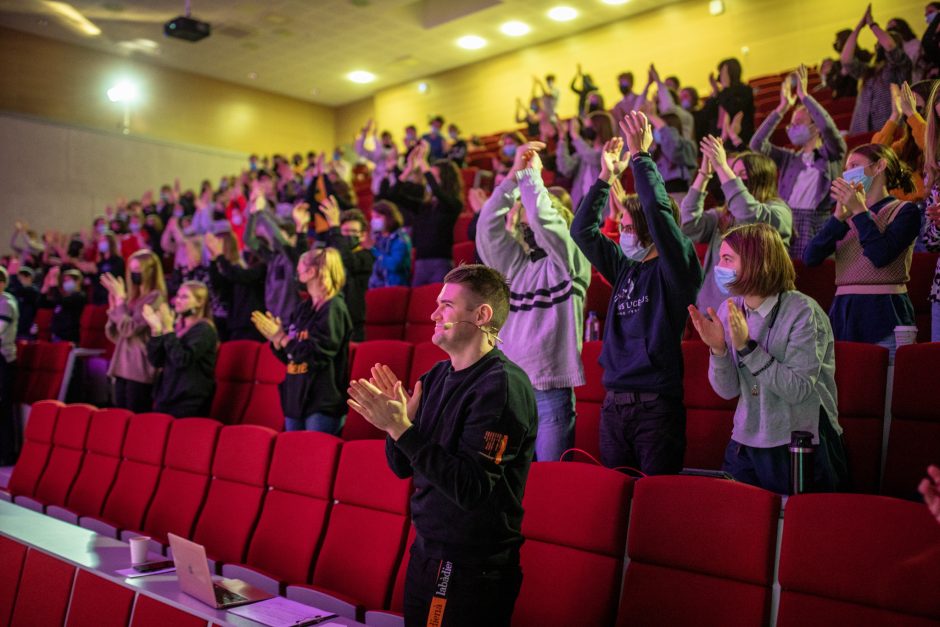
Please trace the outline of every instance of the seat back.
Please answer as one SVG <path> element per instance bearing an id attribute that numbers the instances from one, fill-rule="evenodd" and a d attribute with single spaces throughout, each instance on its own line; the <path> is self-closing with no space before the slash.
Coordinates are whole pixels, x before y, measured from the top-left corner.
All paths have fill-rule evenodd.
<path id="1" fill-rule="evenodd" d="M 113 354 L 115 344 L 108 339 L 104 331 L 107 321 L 107 305 L 101 305 L 87 304 L 83 310 L 80 322 L 80 339 L 79 346 L 83 348 L 98 349 L 105 350 L 104 357 L 110 359 Z"/>
<path id="2" fill-rule="evenodd" d="M 709 349 L 703 342 L 696 340 L 682 341 L 682 347 L 684 366 L 684 402 L 686 409 L 686 436 L 687 444 L 684 462 L 684 466 L 688 468 L 721 469 L 725 450 L 730 440 L 733 423 L 733 417 L 737 399 L 725 400 L 716 394 L 708 381 Z"/>
<path id="3" fill-rule="evenodd" d="M 254 382 L 249 399 L 242 416 L 242 424 L 253 424 L 267 427 L 277 431 L 283 431 L 285 422 L 278 387 L 286 376 L 286 365 L 276 358 L 270 348 L 270 344 L 266 343 L 259 350 L 258 358 L 254 376 Z"/>
<path id="4" fill-rule="evenodd" d="M 137 597 L 129 627 L 165 627 L 171 625 L 175 627 L 206 627 L 207 621 L 204 619 L 171 606 L 161 601 L 139 593 Z"/>
<path id="5" fill-rule="evenodd" d="M 513 625 L 522 626 L 611 625 L 614 619 L 620 592 L 630 499 L 634 481 L 621 473 L 594 465 L 574 462 L 539 462 L 531 465 L 523 503 L 526 514 L 523 520 L 523 534 L 526 540 L 521 550 L 521 565 L 526 577 L 513 613 Z"/>
<path id="6" fill-rule="evenodd" d="M 412 487 L 411 481 L 398 479 L 388 467 L 385 456 L 385 442 L 377 440 L 360 440 L 345 443 L 342 449 L 334 489 L 335 501 L 323 543 L 313 571 L 312 583 L 355 598 L 368 608 L 386 608 L 388 603 L 407 532 L 409 517 L 409 499 Z"/>
<path id="7" fill-rule="evenodd" d="M 277 436 L 268 477 L 268 489 L 258 524 L 252 537 L 247 559 L 248 564 L 258 568 L 285 582 L 301 583 L 309 580 L 311 567 L 321 540 L 332 501 L 332 490 L 342 442 L 339 438 L 319 432 L 285 432 Z"/>
<path id="8" fill-rule="evenodd" d="M 65 405 L 59 401 L 47 400 L 34 403 L 31 407 L 24 434 L 24 444 L 17 462 L 13 470 L 7 488 L 15 496 L 33 496 L 49 460 L 58 413 Z"/>
<path id="9" fill-rule="evenodd" d="M 809 494 L 792 497 L 787 501 L 779 561 L 780 603 L 777 626 L 784 627 L 813 624 L 927 626 L 940 624 L 940 604 L 937 593 L 937 577 L 940 572 L 940 528 L 923 505 L 880 496 L 847 494 Z"/>
<path id="10" fill-rule="evenodd" d="M 473 219 L 473 213 L 462 213 L 456 220 L 453 231 L 453 240 L 455 245 L 466 242 L 471 241 L 469 237 L 469 227 Z M 473 180 L 473 176 L 470 177 L 471 181 L 467 184 L 465 175 L 465 189 L 468 190 L 472 187 Z M 469 171 L 473 174 L 477 172 L 477 168 L 464 169 L 464 175 Z M 455 263 L 456 265 L 456 256 Z"/>
<path id="11" fill-rule="evenodd" d="M 476 253 L 475 242 L 466 240 L 454 244 L 452 247 L 452 258 L 455 266 L 463 264 L 473 264 L 476 260 Z"/>
<path id="12" fill-rule="evenodd" d="M 407 313 L 404 336 L 405 340 L 412 343 L 418 343 L 431 340 L 434 330 L 434 323 L 430 318 L 437 306 L 436 300 L 443 286 L 443 283 L 434 283 L 411 289 Z"/>
<path id="13" fill-rule="evenodd" d="M 590 312 L 593 311 L 597 314 L 600 324 L 601 335 L 598 339 L 603 338 L 603 331 L 606 318 L 612 293 L 612 288 L 599 272 L 592 272 L 590 284 L 586 292 L 584 304 L 584 319 L 586 321 Z M 584 328 L 578 331 L 583 334 Z"/>
<path id="14" fill-rule="evenodd" d="M 602 341 L 583 342 L 581 357 L 586 379 L 586 384 L 575 388 L 576 410 L 575 435 L 575 447 L 584 450 L 599 460 L 599 440 L 600 409 L 607 392 L 602 384 L 603 370 L 599 362 L 602 345 Z"/>
<path id="15" fill-rule="evenodd" d="M 408 380 L 408 385 L 409 389 L 413 390 L 415 384 L 419 378 L 430 370 L 437 362 L 442 361 L 449 360 L 448 354 L 438 346 L 431 342 L 423 342 L 415 345 L 411 362 L 410 373 Z"/>
<path id="16" fill-rule="evenodd" d="M 35 493 L 36 498 L 46 504 L 65 505 L 70 490 L 80 470 L 85 453 L 85 447 L 91 415 L 97 408 L 84 404 L 75 404 L 64 407 L 59 410 L 50 458 Z"/>
<path id="17" fill-rule="evenodd" d="M 928 464 L 936 463 L 940 449 L 940 405 L 924 400 L 935 383 L 935 374 L 940 371 L 940 343 L 904 345 L 898 349 L 895 358 L 890 429 L 882 493 L 903 498 L 919 498 L 916 489 Z"/>
<path id="18" fill-rule="evenodd" d="M 64 623 L 74 576 L 75 568 L 64 561 L 34 549 L 28 549 L 17 592 L 16 600 L 10 625 L 14 627 L 31 627 L 41 625 L 60 625 Z"/>
<path id="19" fill-rule="evenodd" d="M 40 341 L 47 342 L 51 341 L 51 328 L 54 311 L 52 308 L 38 308 L 34 320 L 37 330 L 36 338 Z"/>
<path id="20" fill-rule="evenodd" d="M 210 411 L 211 417 L 225 424 L 236 424 L 240 423 L 254 385 L 258 356 L 261 343 L 250 340 L 236 340 L 222 343 L 219 348 L 215 371 L 216 387 Z"/>
<path id="21" fill-rule="evenodd" d="M 769 618 L 775 549 L 780 505 L 780 496 L 758 488 L 735 482 L 702 477 L 665 475 L 645 478 L 636 483 L 628 539 L 628 554 L 631 560 L 626 572 L 617 625 L 623 627 L 634 624 L 671 626 L 691 624 L 711 626 L 768 624 Z"/>
<path id="22" fill-rule="evenodd" d="M 23 401 L 28 404 L 34 403 L 41 400 L 58 398 L 62 387 L 69 356 L 73 348 L 70 342 L 50 342 L 36 341 L 35 346 L 36 352 L 32 369 L 30 370 Z"/>
<path id="23" fill-rule="evenodd" d="M 168 531 L 187 539 L 192 537 L 193 526 L 206 496 L 217 441 L 222 425 L 215 420 L 199 418 L 189 418 L 174 421 L 170 430 L 160 481 L 146 516 L 143 529 L 161 542 L 166 542 Z"/>
<path id="24" fill-rule="evenodd" d="M 100 514 L 108 494 L 116 478 L 117 469 L 119 465 L 128 422 L 133 413 L 123 409 L 112 408 L 97 410 L 91 414 L 85 456 L 79 473 L 66 501 L 66 506 L 81 516 L 89 515 L 96 516 Z"/>
<path id="25" fill-rule="evenodd" d="M 116 480 L 103 508 L 102 515 L 107 521 L 122 529 L 136 530 L 141 528 L 146 512 L 159 480 L 168 435 L 173 419 L 170 415 L 156 413 L 134 414 L 129 420 L 128 427 Z"/>
<path id="26" fill-rule="evenodd" d="M 413 349 L 413 345 L 407 342 L 396 340 L 377 340 L 358 343 L 352 362 L 350 380 L 356 380 L 362 378 L 368 379 L 371 375 L 371 369 L 376 363 L 387 364 L 401 381 L 407 381 Z M 385 439 L 385 432 L 376 428 L 369 423 L 357 412 L 350 407 L 342 434 L 343 440 L 372 439 Z"/>
<path id="27" fill-rule="evenodd" d="M 16 344 L 17 350 L 16 369 L 14 381 L 14 387 L 12 396 L 14 403 L 25 403 L 28 390 L 33 371 L 35 367 L 38 354 L 37 342 L 29 341 L 17 340 Z"/>
<path id="28" fill-rule="evenodd" d="M 835 295 L 835 262 L 831 259 L 824 260 L 822 264 L 813 267 L 807 266 L 799 259 L 794 259 L 793 262 L 796 273 L 796 289 L 817 301 L 824 311 L 829 311 Z"/>
<path id="29" fill-rule="evenodd" d="M 3 566 L 0 570 L 0 627 L 9 625 L 16 599 L 27 550 L 26 545 L 0 535 L 0 562 Z"/>
<path id="30" fill-rule="evenodd" d="M 134 591 L 83 569 L 79 569 L 75 579 L 65 627 L 125 627 L 129 621 L 135 595 Z"/>
<path id="31" fill-rule="evenodd" d="M 365 336 L 367 340 L 393 339 L 400 340 L 404 338 L 405 324 L 408 307 L 410 288 L 402 286 L 395 286 L 370 289 L 366 292 L 366 307 Z"/>
<path id="32" fill-rule="evenodd" d="M 252 425 L 224 426 L 219 436 L 212 467 L 212 475 L 206 500 L 198 519 L 193 538 L 196 542 L 204 545 L 209 558 L 230 563 L 243 563 L 248 546 L 248 541 L 256 522 L 265 490 L 265 483 L 276 432 L 268 428 Z"/>
<path id="33" fill-rule="evenodd" d="M 844 432 L 844 441 L 853 491 L 877 494 L 881 469 L 885 402 L 888 362 L 888 350 L 879 345 L 837 341 L 835 345 L 835 377 L 838 394 L 838 418 Z"/>

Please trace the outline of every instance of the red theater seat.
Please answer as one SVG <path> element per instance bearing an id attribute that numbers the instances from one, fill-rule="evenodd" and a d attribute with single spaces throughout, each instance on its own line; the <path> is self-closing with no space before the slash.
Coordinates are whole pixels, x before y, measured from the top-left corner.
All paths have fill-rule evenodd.
<path id="1" fill-rule="evenodd" d="M 75 579 L 65 627 L 126 627 L 130 618 L 135 595 L 134 591 L 83 569 L 79 569 Z"/>
<path id="2" fill-rule="evenodd" d="M 168 531 L 187 539 L 192 537 L 193 526 L 206 496 L 216 445 L 222 425 L 212 419 L 189 418 L 174 421 L 170 430 L 164 461 L 164 469 L 142 528 L 155 539 L 166 545 Z"/>
<path id="3" fill-rule="evenodd" d="M 609 308 L 609 304 L 612 296 L 612 288 L 608 282 L 597 272 L 593 272 L 591 276 L 591 282 L 587 290 L 584 303 L 584 319 L 586 321 L 590 312 L 595 311 L 600 321 L 601 333 L 599 339 L 603 337 L 603 330 Z M 578 330 L 583 334 L 585 329 Z"/>
<path id="4" fill-rule="evenodd" d="M 66 616 L 75 570 L 70 564 L 35 549 L 30 549 L 27 553 L 21 576 L 10 626 L 15 627 L 25 627 L 63 625 Z"/>
<path id="5" fill-rule="evenodd" d="M 83 310 L 80 322 L 80 336 L 79 347 L 105 350 L 104 357 L 110 359 L 114 351 L 115 344 L 108 339 L 104 331 L 107 321 L 107 305 L 99 305 L 87 304 Z"/>
<path id="6" fill-rule="evenodd" d="M 90 405 L 76 404 L 64 407 L 59 410 L 53 441 L 53 445 L 47 465 L 34 494 L 35 500 L 42 505 L 37 510 L 42 511 L 45 504 L 64 505 L 70 490 L 80 470 L 85 453 L 85 447 L 90 419 L 96 408 Z M 19 504 L 20 498 L 14 499 Z"/>
<path id="7" fill-rule="evenodd" d="M 313 586 L 288 586 L 287 596 L 354 619 L 363 608 L 382 609 L 387 607 L 408 528 L 411 481 L 398 479 L 389 469 L 386 461 L 384 441 L 363 440 L 344 443 L 342 450 L 334 488 L 335 502 L 312 576 Z"/>
<path id="8" fill-rule="evenodd" d="M 809 494 L 789 498 L 786 508 L 779 564 L 780 600 L 777 627 L 802 627 L 808 625 L 875 625 L 889 627 L 926 627 L 940 625 L 940 596 L 936 593 L 940 568 L 940 527 L 923 505 L 880 496 L 844 494 Z"/>
<path id="9" fill-rule="evenodd" d="M 434 323 L 430 318 L 437 307 L 437 298 L 443 286 L 440 282 L 411 289 L 406 320 L 404 338 L 407 342 L 416 343 L 430 341 L 434 330 Z"/>
<path id="10" fill-rule="evenodd" d="M 708 380 L 709 351 L 704 342 L 694 340 L 682 342 L 682 347 L 684 366 L 684 402 L 687 414 L 686 434 L 687 446 L 683 465 L 688 468 L 721 469 L 724 457 L 724 452 L 730 440 L 733 423 L 733 416 L 738 399 L 724 400 L 715 393 Z"/>
<path id="11" fill-rule="evenodd" d="M 410 374 L 408 378 L 408 385 L 409 389 L 413 390 L 415 384 L 420 377 L 431 369 L 437 362 L 449 360 L 449 357 L 445 351 L 431 342 L 422 342 L 414 346 L 414 353 L 411 363 Z"/>
<path id="12" fill-rule="evenodd" d="M 888 358 L 888 350 L 878 345 L 838 341 L 834 343 L 836 365 L 835 376 L 838 393 L 839 424 L 843 427 L 847 459 L 853 491 L 877 494 L 881 468 Z"/>
<path id="13" fill-rule="evenodd" d="M 71 343 L 65 342 L 36 342 L 36 353 L 33 367 L 28 376 L 23 403 L 31 404 L 41 400 L 60 398 L 70 353 L 73 347 Z"/>
<path id="14" fill-rule="evenodd" d="M 904 345 L 896 352 L 891 414 L 891 422 L 882 490 L 882 494 L 918 499 L 917 486 L 924 474 L 928 464 L 936 464 L 940 455 L 940 404 L 933 401 L 931 391 L 936 383 L 936 377 L 940 369 L 940 343 Z"/>
<path id="15" fill-rule="evenodd" d="M 236 425 L 223 428 L 219 436 L 212 468 L 212 477 L 204 506 L 198 518 L 193 540 L 205 546 L 209 558 L 218 561 L 236 563 L 243 562 L 247 551 L 249 537 L 257 519 L 263 497 L 271 452 L 276 434 L 273 430 L 253 425 Z"/>
<path id="16" fill-rule="evenodd" d="M 24 435 L 24 444 L 17 462 L 12 472 L 7 488 L 8 492 L 14 496 L 33 496 L 50 456 L 58 413 L 65 405 L 58 401 L 48 400 L 34 403 L 31 408 Z"/>
<path id="17" fill-rule="evenodd" d="M 0 580 L 0 626 L 6 627 L 9 623 L 17 596 L 18 588 L 27 551 L 27 547 L 20 543 L 0 535 Z"/>
<path id="18" fill-rule="evenodd" d="M 173 418 L 165 414 L 155 413 L 136 414 L 130 418 L 120 465 L 117 472 L 117 478 L 103 509 L 101 519 L 94 517 L 82 517 L 79 522 L 82 526 L 116 538 L 119 529 L 140 529 L 153 494 L 159 481 L 167 438 Z"/>
<path id="19" fill-rule="evenodd" d="M 38 308 L 34 320 L 37 330 L 36 336 L 39 341 L 46 342 L 51 341 L 51 327 L 54 310 L 51 308 Z"/>
<path id="20" fill-rule="evenodd" d="M 830 308 L 835 295 L 835 265 L 833 259 L 827 259 L 819 266 L 806 266 L 800 259 L 794 259 L 793 263 L 796 271 L 796 289 L 816 300 L 824 311 L 828 312 Z"/>
<path id="21" fill-rule="evenodd" d="M 603 370 L 599 363 L 602 345 L 601 341 L 584 342 L 581 355 L 586 379 L 586 385 L 575 388 L 576 406 L 575 447 L 583 450 L 598 459 L 600 459 L 599 440 L 600 409 L 607 392 L 602 384 Z"/>
<path id="22" fill-rule="evenodd" d="M 236 340 L 220 344 L 215 371 L 216 388 L 209 416 L 226 424 L 237 424 L 241 422 L 244 410 L 249 400 L 254 384 L 259 351 L 261 343 L 249 340 Z"/>
<path id="23" fill-rule="evenodd" d="M 694 625 L 702 627 L 725 627 L 729 625 L 765 625 L 769 622 L 775 549 L 780 505 L 779 496 L 752 486 L 718 479 L 683 476 L 655 476 L 639 480 L 635 485 L 627 551 L 631 559 L 624 578 L 624 586 L 617 623 L 618 627 Z"/>
<path id="24" fill-rule="evenodd" d="M 366 610 L 365 615 L 365 621 L 367 625 L 378 627 L 404 627 L 403 607 L 404 603 L 404 587 L 407 569 L 409 564 L 411 547 L 415 539 L 415 530 L 413 526 L 409 526 L 409 531 L 404 551 L 398 567 L 388 610 Z"/>
<path id="25" fill-rule="evenodd" d="M 471 241 L 468 234 L 469 225 L 470 225 L 473 219 L 473 214 L 463 213 L 458 217 L 454 227 L 453 234 L 454 238 L 453 240 L 455 245 Z M 455 264 L 457 263 L 455 256 Z M 468 186 L 466 189 L 470 189 Z"/>
<path id="26" fill-rule="evenodd" d="M 368 289 L 366 293 L 366 310 L 365 335 L 367 340 L 391 339 L 400 340 L 404 337 L 406 316 L 407 316 L 410 288 L 401 286 Z"/>
<path id="27" fill-rule="evenodd" d="M 462 241 L 464 242 L 455 243 L 452 248 L 452 258 L 455 267 L 462 264 L 473 264 L 476 260 L 476 253 L 475 242 L 471 241 Z"/>
<path id="28" fill-rule="evenodd" d="M 524 572 L 524 583 L 513 614 L 513 625 L 519 627 L 544 627 L 576 625 L 611 625 L 614 619 L 619 596 L 625 549 L 629 503 L 634 481 L 621 473 L 590 464 L 571 462 L 538 462 L 531 466 L 524 498 L 523 536 L 527 539 L 521 550 L 521 565 Z"/>
<path id="29" fill-rule="evenodd" d="M 132 618 L 129 627 L 206 627 L 207 620 L 175 608 L 163 602 L 139 593 L 135 604 Z"/>
<path id="30" fill-rule="evenodd" d="M 267 585 L 244 573 L 244 569 L 236 565 L 225 564 L 223 571 L 224 576 L 248 580 L 274 593 L 278 592 L 278 582 L 305 582 L 309 580 L 312 565 L 324 531 L 332 502 L 332 490 L 342 444 L 339 438 L 319 432 L 287 432 L 277 435 L 268 478 L 268 489 L 258 524 L 252 536 L 246 564 L 269 577 Z"/>
<path id="31" fill-rule="evenodd" d="M 259 351 L 256 369 L 254 376 L 254 382 L 249 399 L 242 416 L 242 424 L 250 424 L 268 427 L 277 431 L 283 431 L 285 422 L 278 387 L 286 375 L 286 365 L 274 356 L 269 343 L 264 343 Z"/>
<path id="32" fill-rule="evenodd" d="M 350 376 L 350 380 L 369 379 L 371 375 L 371 368 L 378 363 L 388 365 L 401 381 L 407 381 L 410 367 L 413 348 L 412 344 L 403 341 L 391 340 L 365 341 L 358 344 L 352 364 Z M 350 408 L 342 434 L 343 440 L 374 439 L 385 439 L 385 433 L 375 428 L 354 410 Z"/>

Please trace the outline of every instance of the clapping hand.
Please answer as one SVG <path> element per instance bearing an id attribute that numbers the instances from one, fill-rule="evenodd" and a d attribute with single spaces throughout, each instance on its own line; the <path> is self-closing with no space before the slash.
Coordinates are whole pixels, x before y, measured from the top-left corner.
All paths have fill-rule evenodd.
<path id="1" fill-rule="evenodd" d="M 223 251 L 223 241 L 214 234 L 210 232 L 205 235 L 205 245 L 212 259 L 214 259 L 221 255 Z"/>
<path id="2" fill-rule="evenodd" d="M 793 74 L 796 80 L 795 89 L 797 98 L 802 102 L 806 95 L 808 86 L 808 70 L 805 64 L 801 64 L 797 70 Z"/>
<path id="3" fill-rule="evenodd" d="M 630 152 L 623 154 L 623 138 L 616 136 L 607 141 L 604 145 L 602 150 L 601 169 L 600 179 L 607 181 L 619 180 L 620 175 L 625 172 L 628 166 L 630 157 Z"/>
<path id="4" fill-rule="evenodd" d="M 329 226 L 332 227 L 338 227 L 340 224 L 340 209 L 336 196 L 330 195 L 319 204 L 319 208 L 325 217 Z"/>
<path id="5" fill-rule="evenodd" d="M 468 193 L 468 202 L 474 214 L 479 214 L 481 210 L 488 198 L 486 192 L 481 188 L 471 188 Z"/>
<path id="6" fill-rule="evenodd" d="M 538 151 L 545 148 L 547 144 L 537 141 L 532 141 L 519 146 L 515 152 L 513 165 L 510 171 L 510 176 L 529 167 L 534 167 L 533 159 L 538 159 L 538 166 L 541 167 L 541 162 L 538 158 Z"/>
<path id="7" fill-rule="evenodd" d="M 274 344 L 277 345 L 284 336 L 283 326 L 280 318 L 275 316 L 269 311 L 265 313 L 258 311 L 254 311 L 251 316 L 251 320 L 261 335 Z"/>
<path id="8" fill-rule="evenodd" d="M 101 285 L 109 292 L 109 305 L 112 307 L 118 307 L 124 304 L 126 297 L 126 289 L 124 279 L 120 277 L 116 277 L 110 273 L 104 273 L 100 279 Z"/>
<path id="9" fill-rule="evenodd" d="M 149 326 L 151 331 L 151 335 L 156 336 L 163 335 L 173 328 L 173 316 L 166 303 L 162 303 L 156 311 L 149 303 L 144 305 L 141 311 L 142 316 Z"/>
<path id="10" fill-rule="evenodd" d="M 626 139 L 627 146 L 631 156 L 641 152 L 647 152 L 653 140 L 652 133 L 652 129 L 645 114 L 641 112 L 631 111 L 624 118 L 620 123 L 620 127 Z"/>
<path id="11" fill-rule="evenodd" d="M 309 204 L 303 201 L 299 201 L 292 209 L 291 214 L 296 228 L 296 232 L 305 232 L 310 220 Z"/>
<path id="12" fill-rule="evenodd" d="M 724 328 L 714 308 L 709 307 L 707 310 L 708 317 L 702 314 L 695 305 L 689 305 L 688 309 L 692 323 L 703 342 L 708 345 L 712 353 L 719 356 L 724 355 L 727 351 Z"/>
<path id="13" fill-rule="evenodd" d="M 837 204 L 835 216 L 843 221 L 849 216 L 846 214 L 857 215 L 867 210 L 863 188 L 860 184 L 853 185 L 843 178 L 835 178 L 831 185 L 831 195 Z"/>
<path id="14" fill-rule="evenodd" d="M 796 102 L 796 96 L 793 91 L 789 75 L 781 84 L 781 88 L 780 103 L 777 110 L 781 115 L 786 113 Z"/>
<path id="15" fill-rule="evenodd" d="M 730 169 L 728 165 L 726 151 L 722 142 L 717 138 L 711 135 L 703 137 L 700 143 L 701 152 L 707 159 L 714 170 L 719 171 L 727 168 Z"/>
<path id="16" fill-rule="evenodd" d="M 909 84 L 905 81 L 900 88 L 898 98 L 898 105 L 902 114 L 909 118 L 914 116 L 917 112 L 916 105 L 916 101 Z"/>
<path id="17" fill-rule="evenodd" d="M 405 393 L 402 384 L 389 366 L 382 364 L 376 364 L 371 370 L 371 375 L 370 382 L 383 392 L 390 400 L 396 400 L 400 399 L 398 392 L 400 388 L 405 395 L 408 416 L 410 420 L 414 419 L 420 402 L 422 390 L 422 385 L 420 379 L 415 383 L 414 391 L 410 396 Z"/>
<path id="18" fill-rule="evenodd" d="M 934 465 L 930 465 L 927 470 L 927 477 L 922 480 L 918 487 L 918 491 L 924 496 L 924 500 L 931 515 L 940 523 L 940 468 Z"/>
<path id="19" fill-rule="evenodd" d="M 737 306 L 730 297 L 727 301 L 727 309 L 728 333 L 733 347 L 738 351 L 742 350 L 747 344 L 750 338 L 746 318 L 743 312 Z"/>

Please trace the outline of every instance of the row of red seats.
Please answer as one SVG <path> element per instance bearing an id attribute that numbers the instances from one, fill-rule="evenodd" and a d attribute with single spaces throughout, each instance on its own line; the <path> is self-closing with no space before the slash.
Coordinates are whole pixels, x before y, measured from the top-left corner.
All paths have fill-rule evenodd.
<path id="1" fill-rule="evenodd" d="M 82 568 L 78 568 L 63 560 L 0 535 L 0 561 L 3 565 L 0 575 L 0 626 L 64 625 L 68 627 L 101 627 L 107 625 L 137 627 L 206 627 L 206 621 L 146 595 L 136 593 L 131 589 L 120 585 Z"/>
<path id="2" fill-rule="evenodd" d="M 635 481 L 616 472 L 585 463 L 533 463 L 524 500 L 522 565 L 525 575 L 513 622 L 517 625 L 746 625 L 769 624 L 777 558 L 781 591 L 777 625 L 838 624 L 936 625 L 940 611 L 933 589 L 940 566 L 940 529 L 921 504 L 867 495 L 806 495 L 789 498 L 778 552 L 779 496 L 750 486 L 700 477 L 664 476 Z M 44 467 L 31 481 L 37 496 L 48 491 L 50 473 L 62 483 L 77 476 L 66 498 L 91 486 L 83 476 L 95 473 L 98 483 L 110 484 L 100 517 L 107 516 L 114 498 L 128 511 L 119 516 L 144 522 L 122 526 L 131 534 L 141 529 L 162 540 L 170 530 L 205 544 L 211 557 L 224 563 L 222 571 L 322 608 L 333 597 L 332 611 L 367 606 L 366 623 L 387 624 L 391 614 L 401 610 L 404 569 L 413 532 L 409 530 L 407 501 L 411 485 L 388 472 L 381 442 L 346 442 L 318 433 L 274 433 L 259 427 L 219 425 L 203 419 L 172 420 L 160 415 L 119 416 L 116 409 L 91 413 L 89 407 L 38 403 L 28 429 L 24 468 Z M 10 485 L 16 495 L 31 483 L 18 464 Z M 0 584 L 0 618 L 11 615 L 9 588 Z M 68 585 L 51 588 L 50 606 L 68 597 Z M 78 442 L 82 423 L 90 429 L 86 441 Z M 110 442 L 112 455 L 103 454 L 102 440 Z M 2 570 L 5 577 L 15 577 L 16 566 Z M 64 509 L 47 506 L 47 513 L 59 516 Z M 623 573 L 625 547 L 631 563 Z M 113 479 L 103 465 L 109 456 Z M 2 553 L 12 554 L 8 545 L 0 543 Z M 17 503 L 31 504 L 20 494 Z"/>

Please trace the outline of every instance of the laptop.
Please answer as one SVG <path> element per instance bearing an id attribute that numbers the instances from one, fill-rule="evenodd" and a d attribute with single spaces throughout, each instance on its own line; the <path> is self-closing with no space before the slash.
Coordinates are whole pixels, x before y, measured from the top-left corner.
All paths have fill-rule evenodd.
<path id="1" fill-rule="evenodd" d="M 272 595 L 237 579 L 222 579 L 220 583 L 213 581 L 209 568 L 205 550 L 203 546 L 168 532 L 168 536 L 181 591 L 216 609 L 224 609 L 272 598 Z"/>

